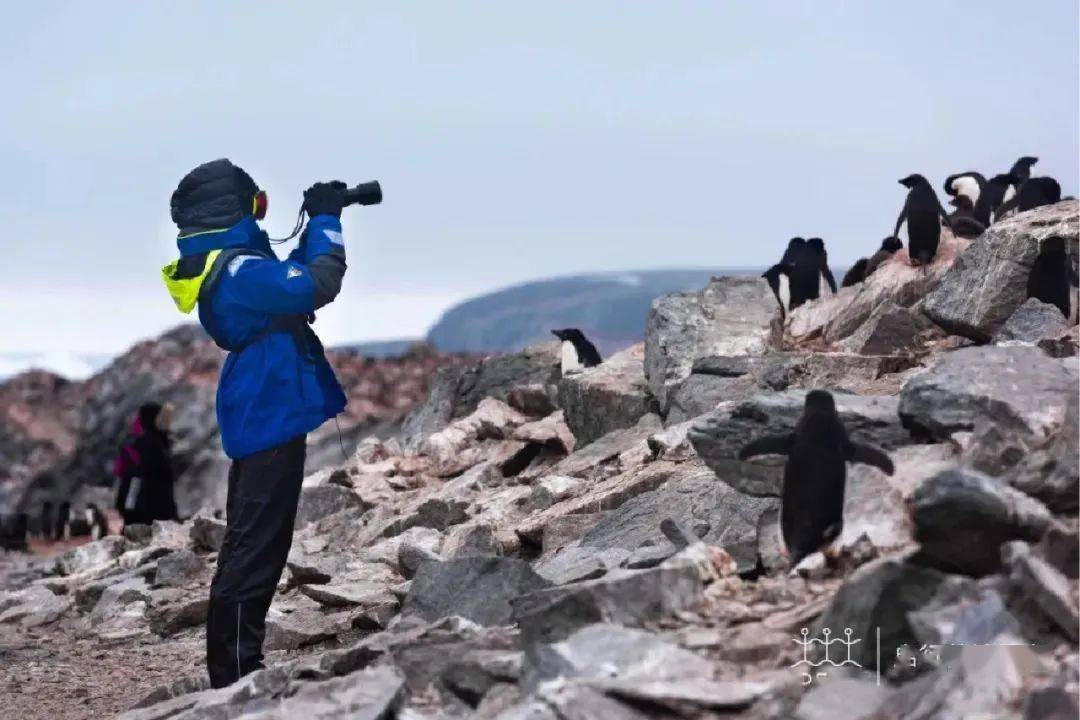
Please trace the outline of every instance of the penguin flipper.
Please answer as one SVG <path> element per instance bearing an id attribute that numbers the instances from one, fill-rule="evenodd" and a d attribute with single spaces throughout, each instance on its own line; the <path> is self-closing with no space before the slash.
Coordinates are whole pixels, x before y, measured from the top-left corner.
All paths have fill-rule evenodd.
<path id="1" fill-rule="evenodd" d="M 792 433 L 787 434 L 766 436 L 758 438 L 745 445 L 739 452 L 738 456 L 741 461 L 754 456 L 767 454 L 788 455 L 794 437 Z"/>
<path id="2" fill-rule="evenodd" d="M 876 467 L 891 476 L 894 472 L 894 467 L 893 463 L 887 454 L 882 450 L 874 446 L 856 443 L 850 443 L 848 454 L 848 461 L 856 463 L 868 464 Z"/>

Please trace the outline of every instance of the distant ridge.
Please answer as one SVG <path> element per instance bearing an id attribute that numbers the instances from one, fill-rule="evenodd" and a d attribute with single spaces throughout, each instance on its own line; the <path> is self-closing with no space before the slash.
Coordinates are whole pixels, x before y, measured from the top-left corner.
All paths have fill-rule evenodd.
<path id="1" fill-rule="evenodd" d="M 647 315 L 653 298 L 664 294 L 701 288 L 714 275 L 744 275 L 761 273 L 760 268 L 698 268 L 691 269 L 649 270 L 574 275 L 528 282 L 488 293 L 463 302 L 447 310 L 427 333 L 427 340 L 440 350 L 446 352 L 511 352 L 537 342 L 552 340 L 551 328 L 579 327 L 605 355 L 642 340 Z"/>

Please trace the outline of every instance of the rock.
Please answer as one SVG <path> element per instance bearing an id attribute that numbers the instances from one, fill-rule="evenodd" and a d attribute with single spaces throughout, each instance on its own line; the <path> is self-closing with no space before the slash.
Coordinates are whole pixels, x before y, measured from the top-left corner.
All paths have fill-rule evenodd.
<path id="1" fill-rule="evenodd" d="M 944 333 L 922 313 L 919 305 L 912 307 L 902 307 L 889 299 L 877 306 L 860 326 L 852 333 L 837 343 L 838 347 L 848 352 L 864 355 L 890 355 L 917 352 L 930 342 L 945 337 Z"/>
<path id="2" fill-rule="evenodd" d="M 310 554 L 302 552 L 300 548 L 294 547 L 287 559 L 286 566 L 288 570 L 288 584 L 291 586 L 328 583 L 344 569 L 344 559 L 336 554 Z"/>
<path id="3" fill-rule="evenodd" d="M 363 504 L 359 495 L 352 490 L 348 488 L 332 484 L 325 484 L 312 487 L 302 487 L 295 524 L 298 529 L 309 523 L 317 521 L 337 512 L 348 509 L 363 509 Z"/>
<path id="4" fill-rule="evenodd" d="M 778 393 L 760 394 L 742 403 L 723 406 L 697 420 L 691 427 L 687 435 L 696 452 L 721 481 L 741 492 L 753 495 L 779 495 L 782 482 L 782 463 L 769 465 L 759 461 L 743 462 L 738 460 L 738 452 L 744 445 L 761 436 L 788 433 L 793 431 L 804 409 L 806 391 L 790 390 Z M 912 443 L 910 435 L 901 425 L 897 415 L 898 399 L 890 396 L 860 396 L 834 393 L 838 413 L 852 439 L 858 442 L 873 444 L 888 450 Z"/>
<path id="5" fill-rule="evenodd" d="M 576 441 L 566 422 L 564 411 L 560 410 L 546 416 L 540 420 L 523 424 L 515 430 L 512 435 L 513 439 L 531 443 L 539 444 L 561 455 L 566 455 L 573 452 L 576 445 Z"/>
<path id="6" fill-rule="evenodd" d="M 980 420 L 1005 430 L 1041 440 L 1058 427 L 1064 418 L 1066 398 L 1077 393 L 1077 375 L 1061 361 L 1049 357 L 1033 347 L 971 347 L 944 354 L 930 370 L 911 379 L 902 389 L 899 412 L 905 426 L 937 439 L 947 439 L 952 432 L 974 429 Z"/>
<path id="7" fill-rule="evenodd" d="M 444 556 L 450 559 L 473 557 L 498 556 L 502 554 L 501 543 L 497 533 L 497 529 L 493 524 L 481 522 L 455 526 L 448 533 L 443 546 Z"/>
<path id="8" fill-rule="evenodd" d="M 1003 478 L 1014 487 L 1042 501 L 1054 512 L 1075 512 L 1080 502 L 1080 452 L 1077 447 L 1080 436 L 1080 401 L 1076 392 L 1071 392 L 1066 399 L 1066 408 L 1064 420 L 1059 430 L 1044 444 L 1028 453 Z"/>
<path id="9" fill-rule="evenodd" d="M 562 549 L 554 555 L 537 563 L 534 568 L 536 572 L 555 585 L 559 585 L 593 579 L 603 576 L 610 570 L 618 567 L 628 557 L 629 552 L 620 548 L 600 549 L 588 546 L 574 545 Z"/>
<path id="10" fill-rule="evenodd" d="M 558 400 L 566 415 L 566 421 L 578 444 L 583 446 L 614 430 L 631 427 L 643 416 L 657 411 L 656 403 L 651 394 L 644 375 L 644 347 L 639 344 L 609 357 L 601 365 L 562 377 L 558 387 Z"/>
<path id="11" fill-rule="evenodd" d="M 991 645 L 1017 641 L 1023 637 L 1019 621 L 1008 609 L 1002 595 L 994 588 L 961 585 L 943 592 L 919 609 L 908 613 L 908 620 L 920 647 L 927 645 L 937 646 L 952 645 Z"/>
<path id="12" fill-rule="evenodd" d="M 397 602 L 384 583 L 357 580 L 351 582 L 345 581 L 316 585 L 304 585 L 299 587 L 300 592 L 324 606 L 335 608 L 341 608 L 358 606 L 371 607 L 389 604 L 396 606 Z"/>
<path id="13" fill-rule="evenodd" d="M 629 428 L 615 430 L 579 449 L 559 462 L 547 472 L 551 474 L 578 477 L 586 477 L 597 468 L 617 458 L 630 447 L 638 443 L 644 443 L 648 437 L 662 429 L 662 423 L 658 415 L 651 414 L 642 416 L 635 425 Z"/>
<path id="14" fill-rule="evenodd" d="M 1076 595 L 1067 578 L 1048 563 L 1031 552 L 1028 546 L 1021 542 L 1010 543 L 1004 554 L 1010 579 L 1018 590 L 1032 599 L 1050 620 L 1070 639 L 1075 643 L 1080 637 L 1080 611 L 1077 606 Z"/>
<path id="15" fill-rule="evenodd" d="M 864 565 L 853 572 L 832 598 L 826 610 L 814 625 L 810 638 L 823 638 L 827 629 L 836 642 L 851 628 L 851 659 L 865 669 L 875 668 L 877 660 L 876 637 L 880 629 L 881 658 L 896 659 L 896 648 L 916 644 L 917 638 L 908 618 L 909 614 L 929 604 L 938 593 L 949 592 L 957 585 L 970 584 L 972 580 L 947 575 L 934 569 L 914 565 L 897 558 L 883 558 Z M 883 676 L 891 660 L 886 660 L 881 669 Z"/>
<path id="16" fill-rule="evenodd" d="M 541 478 L 532 484 L 532 489 L 526 505 L 529 510 L 543 510 L 557 503 L 575 496 L 580 492 L 585 485 L 584 481 L 578 478 L 556 475 L 549 475 Z"/>
<path id="17" fill-rule="evenodd" d="M 128 577 L 105 587 L 98 596 L 90 614 L 90 625 L 97 629 L 105 625 L 115 625 L 114 620 L 125 612 L 125 607 L 132 603 L 141 602 L 143 611 L 151 599 L 149 584 L 144 578 L 136 575 Z M 140 620 L 143 613 L 139 612 Z"/>
<path id="18" fill-rule="evenodd" d="M 337 636 L 339 621 L 335 616 L 327 615 L 315 610 L 301 608 L 288 613 L 278 612 L 272 609 L 266 619 L 266 633 L 264 643 L 264 650 L 291 650 L 327 640 Z"/>
<path id="19" fill-rule="evenodd" d="M 741 681 L 717 681 L 706 678 L 677 678 L 656 680 L 636 678 L 599 679 L 589 683 L 591 687 L 602 690 L 607 694 L 637 704 L 663 708 L 680 715 L 686 715 L 688 708 L 729 711 L 747 708 L 769 689 L 768 683 Z"/>
<path id="20" fill-rule="evenodd" d="M 149 541 L 150 545 L 177 550 L 187 548 L 190 541 L 190 531 L 179 522 L 168 520 L 155 520 L 151 525 L 151 537 Z"/>
<path id="21" fill-rule="evenodd" d="M 1051 357 L 1060 358 L 1076 357 L 1080 352 L 1080 326 L 1073 325 L 1038 341 L 1036 345 Z"/>
<path id="22" fill-rule="evenodd" d="M 141 524 L 128 524 L 124 526 L 122 534 L 125 539 L 134 544 L 141 545 L 149 542 L 152 534 L 152 529 L 149 525 Z"/>
<path id="23" fill-rule="evenodd" d="M 405 690 L 405 679 L 400 671 L 390 664 L 365 669 L 342 677 L 315 683 L 309 682 L 297 682 L 295 694 L 285 695 L 267 710 L 252 716 L 252 720 L 290 720 L 294 718 L 349 718 L 353 720 L 384 720 L 394 717 L 404 698 Z"/>
<path id="24" fill-rule="evenodd" d="M 56 595 L 48 589 L 39 585 L 32 585 L 24 589 L 8 593 L 0 598 L 0 623 L 18 623 L 25 628 L 35 627 L 53 622 L 60 618 L 72 605 L 71 599 L 63 596 Z"/>
<path id="25" fill-rule="evenodd" d="M 1044 534 L 1038 546 L 1039 554 L 1053 567 L 1063 574 L 1072 579 L 1076 579 L 1080 573 L 1080 533 L 1076 528 L 1068 529 L 1058 523 L 1053 523 Z"/>
<path id="26" fill-rule="evenodd" d="M 1035 690 L 1028 694 L 1023 703 L 1023 720 L 1072 720 L 1080 714 L 1076 693 L 1062 687 L 1052 686 Z"/>
<path id="27" fill-rule="evenodd" d="M 644 711 L 635 709 L 583 684 L 573 683 L 551 683 L 543 685 L 538 689 L 537 694 L 550 708 L 554 709 L 559 720 L 592 720 L 596 718 L 607 720 L 648 720 L 650 716 Z"/>
<path id="28" fill-rule="evenodd" d="M 419 451 L 431 458 L 435 473 L 440 476 L 452 476 L 460 473 L 478 463 L 482 458 L 481 448 L 476 446 L 483 440 L 508 440 L 516 428 L 526 422 L 526 418 L 508 405 L 494 398 L 484 398 L 470 415 L 452 422 L 442 429 L 430 435 L 420 443 Z"/>
<path id="29" fill-rule="evenodd" d="M 467 511 L 468 503 L 457 499 L 430 498 L 422 503 L 417 509 L 414 527 L 425 527 L 443 531 L 454 525 L 464 522 L 468 517 Z"/>
<path id="30" fill-rule="evenodd" d="M 1038 541 L 1050 523 L 1050 514 L 1042 504 L 996 480 L 970 470 L 957 468 L 938 473 L 915 491 L 910 502 L 911 514 L 915 529 L 915 539 L 920 545 L 920 559 L 947 570 L 979 575 L 994 572 L 1000 567 L 1000 545 L 1011 540 Z"/>
<path id="31" fill-rule="evenodd" d="M 894 464 L 894 473 L 889 477 L 873 466 L 858 464 L 848 464 L 844 508 L 844 522 L 841 534 L 833 546 L 842 553 L 854 554 L 862 539 L 869 543 L 874 556 L 909 545 L 912 541 L 913 529 L 906 502 L 910 495 L 929 478 L 956 465 L 955 450 L 946 444 L 931 445 L 915 445 L 892 450 L 890 457 Z"/>
<path id="32" fill-rule="evenodd" d="M 550 583 L 534 572 L 527 562 L 511 558 L 477 558 L 452 559 L 441 563 L 426 563 L 420 566 L 412 582 L 402 611 L 402 615 L 416 615 L 429 621 L 453 615 L 461 616 L 484 626 L 509 624 L 512 616 L 511 601 L 521 595 L 548 587 Z"/>
<path id="33" fill-rule="evenodd" d="M 186 628 L 204 624 L 206 620 L 208 605 L 208 598 L 205 592 L 186 597 L 173 597 L 161 604 L 155 599 L 154 606 L 149 609 L 148 616 L 151 631 L 163 637 L 172 635 Z"/>
<path id="34" fill-rule="evenodd" d="M 488 357 L 468 366 L 457 366 L 441 369 L 432 382 L 427 400 L 410 414 L 403 423 L 401 436 L 403 445 L 408 449 L 416 449 L 426 437 L 441 430 L 454 420 L 471 414 L 486 397 L 506 402 L 513 397 L 521 401 L 525 392 L 534 402 L 538 394 L 554 398 L 558 374 L 560 342 L 554 341 L 530 347 L 518 353 Z M 538 392 L 536 388 L 550 388 L 550 392 Z"/>
<path id="35" fill-rule="evenodd" d="M 225 537 L 226 525 L 224 521 L 204 514 L 198 514 L 192 520 L 192 525 L 190 531 L 190 538 L 193 546 L 196 550 L 208 552 L 216 552 L 220 550 Z"/>
<path id="36" fill-rule="evenodd" d="M 408 578 L 413 577 L 420 566 L 427 562 L 442 562 L 442 557 L 421 545 L 405 540 L 398 545 L 398 560 L 397 564 L 403 577 Z"/>
<path id="37" fill-rule="evenodd" d="M 737 559 L 740 570 L 747 571 L 753 569 L 757 561 L 757 522 L 762 513 L 776 506 L 776 500 L 748 496 L 716 481 L 711 471 L 703 468 L 691 468 L 674 476 L 657 489 L 637 496 L 608 514 L 581 538 L 580 545 L 603 549 L 620 548 L 628 553 L 641 547 L 667 544 L 670 540 L 661 529 L 662 521 L 673 520 L 684 526 L 700 525 L 704 532 L 693 541 L 700 539 L 709 544 L 721 546 Z"/>
<path id="38" fill-rule="evenodd" d="M 524 644 L 557 642 L 585 625 L 602 622 L 624 625 L 638 625 L 667 618 L 699 601 L 709 578 L 705 576 L 710 568 L 703 568 L 702 559 L 711 562 L 712 558 L 703 558 L 697 549 L 706 547 L 700 543 L 688 549 L 686 555 L 675 555 L 656 567 L 642 570 L 615 569 L 600 578 L 563 585 L 522 595 L 514 601 L 514 616 L 522 630 Z"/>
<path id="39" fill-rule="evenodd" d="M 1028 298 L 1014 312 L 994 336 L 994 341 L 999 344 L 1011 342 L 1028 343 L 1036 343 L 1041 340 L 1053 337 L 1067 326 L 1066 319 L 1057 307 L 1043 302 L 1035 298 Z"/>
<path id="40" fill-rule="evenodd" d="M 928 317 L 951 334 L 961 335 L 979 342 L 987 342 L 1027 299 L 1027 281 L 1043 240 L 1056 234 L 1066 238 L 1067 253 L 1076 256 L 1078 239 L 1077 202 L 1073 200 L 1035 209 L 996 223 L 963 253 L 942 280 L 939 286 L 926 297 L 924 310 Z"/>
<path id="41" fill-rule="evenodd" d="M 181 586 L 194 579 L 206 570 L 206 566 L 201 558 L 191 550 L 184 549 L 173 552 L 157 560 L 157 568 L 153 582 L 155 586 Z"/>
<path id="42" fill-rule="evenodd" d="M 712 664 L 703 657 L 662 640 L 647 632 L 611 624 L 599 623 L 586 626 L 570 634 L 564 640 L 527 646 L 523 661 L 521 683 L 526 691 L 534 690 L 541 682 L 558 678 L 568 679 L 645 681 L 711 679 L 713 673 Z"/>
<path id="43" fill-rule="evenodd" d="M 56 559 L 56 570 L 63 575 L 73 575 L 102 570 L 120 556 L 126 548 L 126 540 L 120 536 L 107 536 L 98 540 L 84 544 L 66 552 Z"/>
<path id="44" fill-rule="evenodd" d="M 911 308 L 939 283 L 961 251 L 969 245 L 968 241 L 956 238 L 946 231 L 942 235 L 937 254 L 929 266 L 912 267 L 906 251 L 902 250 L 884 263 L 864 282 L 808 302 L 793 311 L 785 322 L 783 342 L 784 347 L 816 347 L 833 345 L 851 337 L 847 347 L 854 350 L 876 333 L 881 322 L 895 321 L 901 331 L 895 338 L 900 341 L 911 340 L 906 323 L 900 318 L 887 319 L 899 308 Z M 879 337 L 883 341 L 893 330 L 882 328 Z"/>
<path id="45" fill-rule="evenodd" d="M 650 436 L 647 440 L 648 446 L 655 459 L 676 462 L 683 462 L 696 458 L 696 453 L 689 441 L 687 435 L 692 423 L 688 421 L 670 426 L 664 430 Z"/>
<path id="46" fill-rule="evenodd" d="M 800 701 L 795 712 L 795 720 L 859 720 L 876 716 L 878 709 L 885 705 L 890 693 L 888 687 L 879 685 L 871 679 L 858 677 L 839 677 L 829 679 L 825 682 L 815 685 Z"/>
<path id="47" fill-rule="evenodd" d="M 644 355 L 644 373 L 653 397 L 658 401 L 662 414 L 668 414 L 670 386 L 689 376 L 695 359 L 711 355 L 759 355 L 768 348 L 771 331 L 770 325 L 775 309 L 775 299 L 766 281 L 757 277 L 724 277 L 713 279 L 707 287 L 700 291 L 667 295 L 654 300 L 647 322 Z"/>

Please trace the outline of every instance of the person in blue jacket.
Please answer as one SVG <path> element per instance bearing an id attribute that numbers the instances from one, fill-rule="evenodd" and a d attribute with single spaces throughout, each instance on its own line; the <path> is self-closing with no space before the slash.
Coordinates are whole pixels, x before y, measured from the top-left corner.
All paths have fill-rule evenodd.
<path id="1" fill-rule="evenodd" d="M 289 551 L 304 471 L 306 434 L 343 410 L 347 400 L 309 323 L 315 311 L 337 297 L 346 267 L 340 220 L 346 186 L 341 182 L 317 183 L 304 192 L 304 207 L 310 219 L 297 247 L 285 260 L 278 260 L 257 221 L 265 214 L 266 196 L 245 171 L 222 158 L 195 168 L 181 180 L 171 199 L 171 217 L 179 228 L 179 259 L 163 268 L 163 279 L 178 308 L 187 314 L 197 305 L 200 322 L 215 342 L 229 353 L 222 367 L 215 404 L 224 450 L 231 460 L 226 505 L 227 530 L 211 586 L 207 623 L 207 665 L 212 687 L 223 687 L 262 666 L 265 619 Z"/>

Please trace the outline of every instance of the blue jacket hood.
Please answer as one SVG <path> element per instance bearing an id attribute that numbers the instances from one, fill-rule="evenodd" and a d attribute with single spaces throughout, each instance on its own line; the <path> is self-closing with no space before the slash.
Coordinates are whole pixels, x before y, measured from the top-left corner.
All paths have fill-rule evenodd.
<path id="1" fill-rule="evenodd" d="M 177 246 L 182 257 L 186 257 L 208 252 L 212 250 L 238 247 L 247 248 L 273 254 L 268 235 L 258 224 L 253 215 L 249 215 L 231 227 L 222 229 L 197 233 L 189 235 L 182 235 L 177 238 Z"/>

